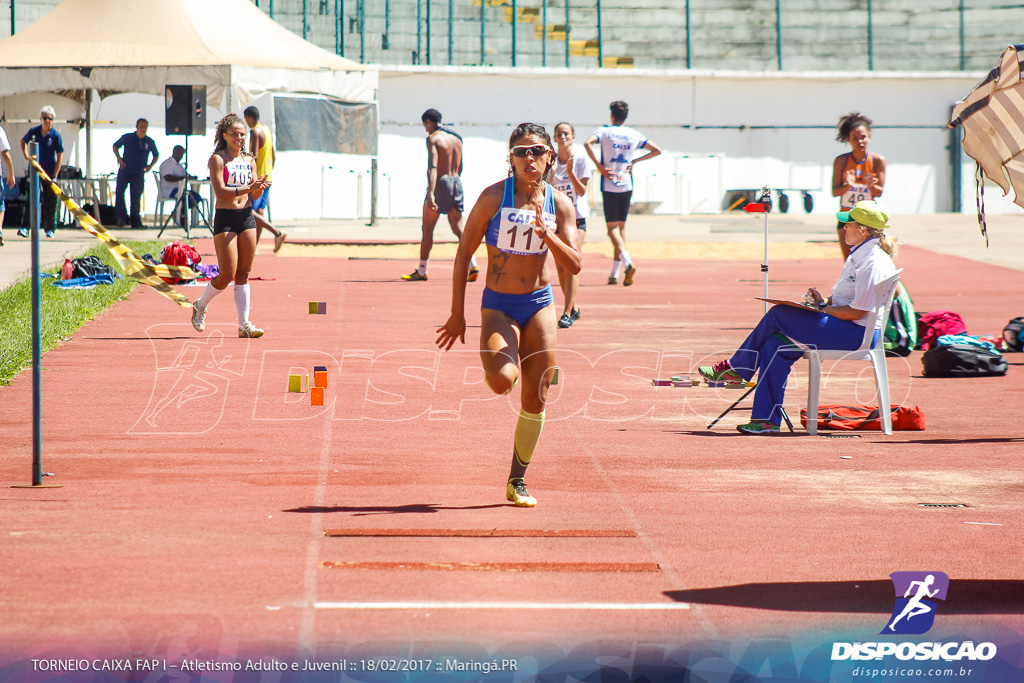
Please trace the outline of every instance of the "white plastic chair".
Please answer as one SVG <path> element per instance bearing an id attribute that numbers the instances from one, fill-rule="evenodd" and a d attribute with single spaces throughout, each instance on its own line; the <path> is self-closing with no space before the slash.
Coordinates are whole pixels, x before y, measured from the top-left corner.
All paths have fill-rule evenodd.
<path id="1" fill-rule="evenodd" d="M 164 205 L 169 202 L 173 205 L 184 190 L 184 181 L 179 181 L 178 186 L 178 194 L 174 197 L 163 197 L 162 192 L 162 179 L 159 171 L 152 171 L 157 183 L 156 218 L 156 227 L 163 227 L 164 217 Z"/>
<path id="2" fill-rule="evenodd" d="M 889 315 L 901 269 L 892 276 L 876 285 L 875 294 L 875 308 L 865 316 L 865 333 L 860 347 L 855 350 L 837 350 L 814 348 L 801 348 L 803 355 L 810 363 L 808 385 L 808 413 L 807 430 L 810 435 L 816 435 L 821 375 L 821 361 L 827 359 L 868 361 L 872 363 L 879 402 L 879 409 L 884 434 L 892 435 L 892 427 L 889 388 L 884 349 L 884 327 Z M 882 322 L 877 340 L 874 339 L 876 323 L 880 318 Z"/>

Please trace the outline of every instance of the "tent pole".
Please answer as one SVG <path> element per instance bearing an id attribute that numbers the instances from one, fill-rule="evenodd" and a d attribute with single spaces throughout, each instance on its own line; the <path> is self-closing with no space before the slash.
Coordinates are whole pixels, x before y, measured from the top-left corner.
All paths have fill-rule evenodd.
<path id="1" fill-rule="evenodd" d="M 86 120 L 85 124 L 86 132 L 86 138 L 85 142 L 86 152 L 86 178 L 93 178 L 92 167 L 92 136 L 93 128 L 92 99 L 93 91 L 90 87 L 85 90 L 86 104 Z"/>

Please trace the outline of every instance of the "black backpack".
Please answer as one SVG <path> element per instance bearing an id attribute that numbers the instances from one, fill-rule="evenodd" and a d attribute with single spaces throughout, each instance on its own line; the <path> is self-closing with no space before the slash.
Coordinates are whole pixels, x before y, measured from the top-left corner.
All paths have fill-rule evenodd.
<path id="1" fill-rule="evenodd" d="M 79 258 L 72 259 L 73 271 L 72 278 L 87 277 L 98 274 L 107 274 L 116 277 L 116 273 L 113 268 L 105 264 L 97 256 L 87 256 Z"/>
<path id="2" fill-rule="evenodd" d="M 1009 366 L 999 353 L 969 344 L 954 344 L 950 345 L 938 345 L 925 352 L 922 356 L 924 375 L 928 377 L 960 377 L 1005 375 Z"/>
<path id="3" fill-rule="evenodd" d="M 1006 343 L 1008 350 L 1017 352 L 1024 351 L 1024 317 L 1016 317 L 1008 322 L 1008 324 L 1004 327 L 1002 335 Z"/>

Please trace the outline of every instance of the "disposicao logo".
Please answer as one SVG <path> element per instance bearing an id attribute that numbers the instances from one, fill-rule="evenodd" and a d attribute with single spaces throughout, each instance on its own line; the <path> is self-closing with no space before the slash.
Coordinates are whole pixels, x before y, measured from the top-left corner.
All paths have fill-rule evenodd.
<path id="1" fill-rule="evenodd" d="M 895 591 L 895 603 L 892 613 L 880 635 L 918 635 L 926 633 L 933 627 L 938 600 L 945 600 L 949 584 L 949 577 L 944 572 L 895 572 L 890 575 Z M 833 642 L 831 660 L 880 660 L 893 655 L 900 660 L 986 661 L 996 657 L 997 649 L 993 643 L 965 641 L 961 642 Z"/>
<path id="2" fill-rule="evenodd" d="M 896 594 L 895 606 L 887 624 L 879 634 L 894 634 L 911 635 L 924 634 L 933 626 L 938 600 L 945 600 L 949 584 L 949 578 L 944 572 L 895 572 L 890 575 Z"/>

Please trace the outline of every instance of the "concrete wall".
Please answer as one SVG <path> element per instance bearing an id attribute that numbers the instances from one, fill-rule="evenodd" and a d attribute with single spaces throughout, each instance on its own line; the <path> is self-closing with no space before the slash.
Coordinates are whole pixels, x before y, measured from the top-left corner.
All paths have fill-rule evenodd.
<path id="1" fill-rule="evenodd" d="M 507 138 L 516 123 L 532 121 L 551 127 L 564 119 L 576 125 L 579 143 L 607 120 L 608 102 L 622 98 L 632 105 L 628 122 L 664 149 L 663 157 L 635 166 L 635 200 L 657 202 L 657 213 L 718 212 L 728 190 L 768 187 L 790 190 L 791 211 L 804 211 L 800 191 L 810 192 L 815 213 L 832 213 L 838 205 L 830 190 L 832 160 L 848 148 L 834 140 L 836 122 L 842 114 L 857 109 L 875 120 L 871 149 L 887 157 L 888 174 L 883 202 L 895 213 L 949 212 L 953 195 L 948 146 L 952 138 L 945 126 L 950 107 L 981 79 L 982 73 L 881 74 L 877 73 L 749 74 L 684 71 L 534 70 L 402 67 L 380 72 L 379 217 L 419 216 L 425 184 L 426 155 L 420 115 L 427 108 L 436 107 L 465 138 L 465 188 L 469 205 L 487 185 L 507 175 Z M 309 152 L 280 153 L 272 193 L 272 214 L 275 220 L 370 217 L 370 160 L 366 157 Z M 93 139 L 93 175 L 116 172 L 116 163 L 109 146 L 141 116 L 150 119 L 150 132 L 165 158 L 184 138 L 163 136 L 163 99 L 156 96 L 134 94 L 109 97 L 95 107 L 96 124 Z M 43 101 L 57 105 L 60 118 L 77 116 L 77 104 L 53 96 L 34 94 L 2 102 L 7 118 L 35 118 Z M 223 113 L 211 108 L 207 135 L 189 137 L 190 171 L 204 178 L 215 122 Z M 84 167 L 84 134 L 63 123 L 67 163 Z M 964 156 L 961 188 L 964 213 L 974 213 L 973 161 Z M 985 190 L 989 213 L 1020 213 L 993 185 Z M 157 191 L 152 178 L 147 178 L 147 209 L 152 212 Z M 271 124 L 273 107 L 269 96 L 255 101 Z M 6 125 L 15 141 L 29 125 Z"/>
<path id="2" fill-rule="evenodd" d="M 505 176 L 505 148 L 510 131 L 520 122 L 533 121 L 550 127 L 564 119 L 576 125 L 579 142 L 607 120 L 609 102 L 620 98 L 631 103 L 628 124 L 640 130 L 665 150 L 663 157 L 635 166 L 636 199 L 660 202 L 657 211 L 665 213 L 718 212 L 727 190 L 765 186 L 810 191 L 816 213 L 835 212 L 838 201 L 831 196 L 831 161 L 849 147 L 835 141 L 835 125 L 841 115 L 857 110 L 875 120 L 871 149 L 887 157 L 888 171 L 884 201 L 893 213 L 928 213 L 949 211 L 953 205 L 949 153 L 951 134 L 945 126 L 951 106 L 982 78 L 982 73 L 883 74 L 873 73 L 752 74 L 675 71 L 592 71 L 437 68 L 411 68 L 382 70 L 379 95 L 382 132 L 381 169 L 392 179 L 391 213 L 410 216 L 419 214 L 424 183 L 425 155 L 420 115 L 425 108 L 434 107 L 466 138 L 466 197 L 476 197 L 485 186 Z M 965 212 L 973 212 L 973 182 L 968 182 L 973 165 L 965 166 Z M 990 196 L 988 209 L 996 214 L 1010 208 Z M 801 204 L 799 191 L 790 197 L 795 210 Z"/>

